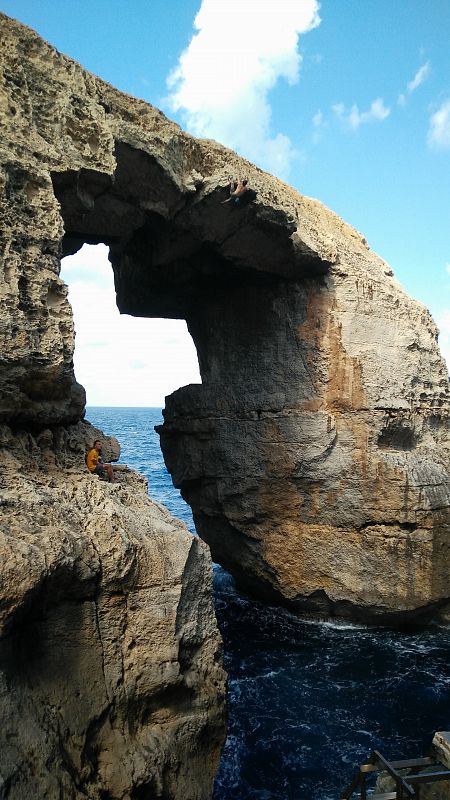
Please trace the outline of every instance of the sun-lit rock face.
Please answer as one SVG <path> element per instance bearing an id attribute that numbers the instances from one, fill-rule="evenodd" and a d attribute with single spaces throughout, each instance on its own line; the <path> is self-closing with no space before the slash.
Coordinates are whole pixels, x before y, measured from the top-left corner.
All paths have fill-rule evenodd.
<path id="1" fill-rule="evenodd" d="M 236 575 L 242 585 L 266 598 L 291 604 L 294 609 L 366 618 L 424 612 L 447 598 L 449 559 L 447 378 L 436 347 L 434 326 L 426 310 L 406 298 L 369 258 L 363 270 L 348 263 L 324 278 L 230 292 L 203 306 L 202 318 L 189 323 L 203 363 L 204 386 L 182 388 L 166 401 L 165 424 L 160 430 L 166 460 L 175 482 L 192 506 L 198 531 L 211 545 L 213 557 Z M 234 363 L 233 352 L 241 355 Z"/>
<path id="2" fill-rule="evenodd" d="M 211 546 L 213 558 L 235 574 L 243 586 L 265 598 L 290 605 L 292 609 L 353 616 L 393 618 L 432 612 L 449 600 L 448 372 L 439 352 L 436 326 L 425 308 L 405 295 L 387 264 L 371 251 L 362 236 L 318 202 L 305 197 L 210 140 L 194 140 L 149 105 L 120 93 L 58 53 L 25 28 L 4 19 L 5 64 L 1 100 L 5 122 L 2 140 L 4 205 L 4 337 L 0 413 L 16 425 L 68 424 L 83 414 L 83 396 L 72 373 L 73 332 L 65 287 L 58 277 L 60 255 L 77 251 L 84 241 L 108 243 L 119 309 L 129 314 L 185 318 L 197 349 L 203 384 L 183 388 L 167 399 L 161 442 L 168 469 L 193 510 L 198 532 Z M 228 174 L 248 176 L 251 192 L 241 209 L 224 204 Z"/>

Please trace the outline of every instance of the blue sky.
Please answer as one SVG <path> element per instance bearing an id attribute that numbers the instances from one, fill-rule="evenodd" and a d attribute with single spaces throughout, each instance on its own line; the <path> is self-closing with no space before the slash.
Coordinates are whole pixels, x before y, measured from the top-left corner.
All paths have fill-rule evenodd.
<path id="1" fill-rule="evenodd" d="M 371 247 L 389 262 L 405 289 L 430 309 L 441 330 L 441 347 L 450 364 L 450 0 L 283 0 L 73 0 L 0 0 L 0 9 L 32 27 L 56 47 L 120 89 L 154 104 L 192 133 L 214 137 L 284 179 L 304 194 L 318 198 L 365 235 Z M 160 405 L 163 395 L 190 379 L 197 380 L 195 356 L 181 329 L 151 328 L 139 340 L 155 337 L 183 350 L 183 365 L 191 364 L 192 376 L 177 373 L 178 358 L 174 356 L 170 382 L 160 387 L 154 362 L 143 352 L 128 369 L 127 391 L 112 399 L 108 382 L 102 381 L 107 397 L 98 393 L 92 363 L 99 355 L 82 331 L 83 321 L 72 298 L 78 335 L 76 363 L 77 378 L 86 386 L 90 404 Z M 91 263 L 93 256 L 77 255 L 64 276 L 82 297 L 83 285 L 104 280 L 106 265 L 83 273 L 83 258 Z M 102 345 L 105 354 L 109 346 L 107 338 Z"/>

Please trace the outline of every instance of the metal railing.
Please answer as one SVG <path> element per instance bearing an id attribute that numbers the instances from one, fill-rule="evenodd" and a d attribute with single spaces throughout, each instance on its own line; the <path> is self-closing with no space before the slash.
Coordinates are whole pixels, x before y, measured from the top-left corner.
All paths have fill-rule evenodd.
<path id="1" fill-rule="evenodd" d="M 450 780 L 450 771 L 442 763 L 431 757 L 426 757 L 389 762 L 379 751 L 373 751 L 367 762 L 360 765 L 358 771 L 352 781 L 341 794 L 340 800 L 349 800 L 359 789 L 359 799 L 364 800 L 371 797 L 381 800 L 406 800 L 413 798 L 420 800 L 420 785 L 427 783 Z M 395 791 L 377 793 L 368 793 L 366 780 L 368 775 L 375 772 L 383 772 L 391 776 L 395 785 Z M 440 768 L 433 771 L 420 771 L 428 767 Z M 398 771 L 406 770 L 408 774 L 402 774 Z"/>

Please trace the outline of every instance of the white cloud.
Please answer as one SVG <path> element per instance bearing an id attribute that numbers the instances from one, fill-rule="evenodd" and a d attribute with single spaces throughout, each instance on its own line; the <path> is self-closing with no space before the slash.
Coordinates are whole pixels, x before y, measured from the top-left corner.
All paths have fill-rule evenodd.
<path id="1" fill-rule="evenodd" d="M 345 112 L 345 107 L 343 103 L 337 103 L 332 106 L 332 109 L 334 113 L 338 116 L 342 118 L 344 116 Z"/>
<path id="2" fill-rule="evenodd" d="M 450 274 L 450 263 L 448 264 L 447 264 L 445 268 L 448 274 Z"/>
<path id="3" fill-rule="evenodd" d="M 428 133 L 428 143 L 430 147 L 438 149 L 450 149 L 450 100 L 446 100 L 441 106 L 431 117 Z"/>
<path id="4" fill-rule="evenodd" d="M 312 119 L 313 130 L 312 135 L 312 141 L 317 145 L 322 139 L 324 130 L 328 127 L 328 123 L 327 123 L 321 110 L 318 110 L 314 115 Z"/>
<path id="5" fill-rule="evenodd" d="M 429 75 L 431 69 L 429 60 L 417 70 L 417 71 L 412 80 L 407 83 L 406 89 L 406 93 L 401 93 L 398 98 L 398 105 L 405 107 L 407 100 L 407 96 L 412 94 L 417 88 L 423 84 Z"/>
<path id="6" fill-rule="evenodd" d="M 313 125 L 314 127 L 319 128 L 324 124 L 322 111 L 318 110 L 316 113 L 313 117 Z"/>
<path id="7" fill-rule="evenodd" d="M 87 405 L 163 407 L 166 395 L 183 385 L 201 382 L 195 348 L 184 321 L 136 318 L 120 314 L 116 306 L 112 269 L 107 259 L 107 248 L 103 245 L 92 246 L 86 245 L 78 253 L 63 259 L 61 277 L 69 286 L 69 299 L 73 310 L 76 334 L 74 363 L 76 378 L 87 389 Z"/>
<path id="8" fill-rule="evenodd" d="M 196 32 L 187 49 L 181 54 L 178 65 L 168 78 L 169 97 L 168 101 L 173 111 L 180 111 L 190 132 L 198 136 L 214 138 L 283 177 L 287 177 L 292 160 L 297 154 L 289 138 L 281 132 L 274 135 L 271 130 L 271 110 L 267 95 L 280 78 L 292 85 L 298 81 L 302 55 L 298 51 L 299 35 L 312 29 L 320 23 L 317 0 L 264 0 L 255 8 L 253 0 L 203 0 L 194 22 Z"/>
<path id="9" fill-rule="evenodd" d="M 407 90 L 409 94 L 416 90 L 427 78 L 430 72 L 430 62 L 428 61 L 419 68 L 414 77 L 407 85 Z"/>
<path id="10" fill-rule="evenodd" d="M 62 272 L 61 276 L 65 282 L 71 286 L 75 284 L 79 284 L 83 283 L 110 288 L 113 280 L 112 275 L 112 268 L 108 260 L 108 249 L 105 245 L 101 244 L 97 246 L 92 246 L 86 245 L 74 255 L 66 257 L 62 262 Z"/>
<path id="11" fill-rule="evenodd" d="M 382 98 L 378 98 L 371 103 L 370 107 L 367 111 L 361 112 L 356 104 L 347 112 L 345 106 L 341 103 L 333 105 L 332 109 L 338 118 L 346 125 L 354 130 L 358 129 L 361 125 L 377 121 L 381 121 L 387 118 L 390 113 L 390 108 L 386 107 Z"/>

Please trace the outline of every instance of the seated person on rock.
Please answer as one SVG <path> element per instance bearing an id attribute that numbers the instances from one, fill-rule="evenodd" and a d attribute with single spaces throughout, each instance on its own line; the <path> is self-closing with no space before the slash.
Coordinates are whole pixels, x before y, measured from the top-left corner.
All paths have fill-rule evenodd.
<path id="1" fill-rule="evenodd" d="M 86 463 L 90 472 L 99 476 L 100 480 L 115 482 L 114 473 L 112 465 L 108 463 L 104 463 L 102 459 L 102 449 L 100 440 L 96 440 L 93 445 L 93 447 L 88 453 L 86 457 Z"/>
<path id="2" fill-rule="evenodd" d="M 234 181 L 230 180 L 230 196 L 226 200 L 222 201 L 222 205 L 226 203 L 231 202 L 236 205 L 240 204 L 240 199 L 248 190 L 248 179 L 242 179 L 244 180 Z"/>

